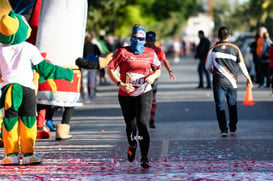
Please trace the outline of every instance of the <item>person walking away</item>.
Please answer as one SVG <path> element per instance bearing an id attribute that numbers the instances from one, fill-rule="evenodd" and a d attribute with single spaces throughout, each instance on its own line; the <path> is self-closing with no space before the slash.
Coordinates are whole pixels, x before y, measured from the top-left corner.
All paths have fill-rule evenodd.
<path id="1" fill-rule="evenodd" d="M 209 50 L 210 46 L 210 42 L 208 38 L 205 37 L 204 33 L 205 32 L 201 30 L 198 32 L 198 36 L 200 40 L 200 41 L 197 47 L 196 48 L 195 58 L 198 59 L 199 59 L 198 70 L 199 79 L 199 83 L 197 87 L 198 88 L 204 88 L 203 81 L 203 75 L 205 74 L 206 79 L 207 83 L 207 87 L 205 88 L 210 89 L 211 87 L 211 80 L 209 72 L 206 70 L 205 65 L 207 54 Z"/>
<path id="2" fill-rule="evenodd" d="M 208 56 L 206 62 L 206 69 L 213 74 L 213 92 L 216 111 L 217 118 L 219 127 L 221 133 L 221 137 L 227 137 L 228 130 L 226 117 L 225 112 L 225 100 L 227 100 L 227 104 L 229 109 L 229 125 L 230 135 L 234 136 L 237 129 L 238 116 L 237 109 L 237 77 L 240 69 L 248 81 L 249 86 L 253 87 L 251 79 L 245 65 L 243 57 L 241 52 L 239 48 L 234 44 L 229 42 L 230 33 L 228 27 L 222 26 L 218 31 L 218 36 L 219 40 L 209 51 Z"/>
<path id="3" fill-rule="evenodd" d="M 145 30 L 142 26 L 135 24 L 132 29 L 130 40 L 131 44 L 128 46 L 117 49 L 112 59 L 108 65 L 107 72 L 110 78 L 119 88 L 119 96 L 118 94 L 119 101 L 125 122 L 127 138 L 129 145 L 127 150 L 128 162 L 134 162 L 137 145 L 137 139 L 139 140 L 141 156 L 141 165 L 144 169 L 149 167 L 148 153 L 150 144 L 150 138 L 148 126 L 152 104 L 152 88 L 151 84 L 161 75 L 161 64 L 152 48 L 144 47 L 145 41 Z M 119 67 L 119 77 L 114 71 Z M 153 74 L 149 74 L 150 69 L 153 69 Z"/>
<path id="4" fill-rule="evenodd" d="M 168 61 L 164 52 L 161 48 L 155 45 L 156 39 L 156 33 L 152 31 L 150 31 L 146 33 L 146 42 L 145 46 L 153 49 L 157 55 L 159 60 L 162 61 L 165 67 L 169 73 L 169 76 L 172 81 L 172 78 L 175 82 L 175 76 L 171 68 L 169 61 Z M 153 96 L 151 113 L 150 118 L 149 127 L 152 128 L 156 128 L 155 123 L 155 116 L 157 104 L 156 99 L 157 88 L 158 83 L 158 79 L 155 79 L 154 83 L 152 84 L 152 88 Z M 151 73 L 152 75 L 152 72 Z"/>

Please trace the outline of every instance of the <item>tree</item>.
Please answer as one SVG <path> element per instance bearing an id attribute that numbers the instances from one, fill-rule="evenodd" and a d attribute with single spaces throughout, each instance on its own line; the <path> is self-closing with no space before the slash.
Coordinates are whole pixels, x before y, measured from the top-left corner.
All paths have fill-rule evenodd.
<path id="1" fill-rule="evenodd" d="M 273 2 L 270 0 L 250 0 L 249 4 L 250 12 L 252 19 L 256 20 L 256 26 L 265 26 L 272 31 L 272 27 L 273 11 L 272 13 L 273 6 Z"/>
<path id="2" fill-rule="evenodd" d="M 124 37 L 129 35 L 131 28 L 133 24 L 140 24 L 146 27 L 146 29 L 156 30 L 158 35 L 163 37 L 169 35 L 173 34 L 178 33 L 180 28 L 189 16 L 194 13 L 195 5 L 196 0 L 185 0 L 181 1 L 173 0 L 166 1 L 148 0 L 118 0 L 120 1 L 112 0 L 89 0 L 89 2 L 87 30 L 94 29 L 97 33 L 100 29 L 104 29 L 107 33 L 111 33 L 117 36 L 122 36 Z"/>
<path id="3" fill-rule="evenodd" d="M 118 12 L 122 6 L 126 3 L 126 0 L 117 0 L 119 1 L 113 0 L 88 0 L 88 9 L 87 26 L 87 30 L 92 30 L 96 32 L 100 32 L 98 31 L 102 29 L 109 33 L 113 33 L 115 28 L 116 28 L 116 21 Z"/>
<path id="4" fill-rule="evenodd" d="M 229 26 L 229 20 L 228 22 L 230 15 L 231 17 L 231 8 L 230 4 L 228 0 L 214 0 L 213 9 L 214 18 L 215 24 L 215 28 L 214 28 L 216 31 L 223 25 Z"/>
<path id="5" fill-rule="evenodd" d="M 236 9 L 236 10 L 229 20 L 233 26 L 238 27 L 239 29 L 256 30 L 259 26 L 263 26 L 267 27 L 272 33 L 273 14 L 273 10 L 272 12 L 273 6 L 273 2 L 270 0 L 248 0 L 250 1 L 245 4 L 244 4 Z"/>

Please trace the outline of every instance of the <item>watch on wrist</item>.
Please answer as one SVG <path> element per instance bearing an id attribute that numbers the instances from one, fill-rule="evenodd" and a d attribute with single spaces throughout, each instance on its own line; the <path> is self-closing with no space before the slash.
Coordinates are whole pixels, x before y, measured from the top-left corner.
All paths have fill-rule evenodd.
<path id="1" fill-rule="evenodd" d="M 118 81 L 116 85 L 119 86 L 121 83 L 121 81 Z"/>

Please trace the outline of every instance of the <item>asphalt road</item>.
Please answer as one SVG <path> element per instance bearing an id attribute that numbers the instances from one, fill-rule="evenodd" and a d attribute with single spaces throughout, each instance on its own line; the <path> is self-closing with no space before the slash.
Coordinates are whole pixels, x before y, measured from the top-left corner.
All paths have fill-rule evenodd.
<path id="1" fill-rule="evenodd" d="M 139 148 L 137 152 L 136 159 L 133 163 L 128 163 L 126 154 L 127 144 L 125 133 L 125 126 L 117 98 L 117 87 L 113 84 L 106 86 L 98 86 L 96 99 L 80 107 L 76 107 L 71 124 L 72 139 L 59 142 L 55 141 L 55 133 L 52 133 L 52 139 L 38 140 L 36 147 L 37 152 L 43 159 L 43 164 L 36 166 L 18 166 L 6 167 L 0 166 L 0 180 L 267 180 L 273 180 L 273 126 L 272 122 L 273 114 L 272 110 L 273 100 L 271 89 L 259 89 L 256 84 L 253 89 L 254 106 L 246 106 L 242 105 L 245 96 L 246 80 L 241 76 L 239 77 L 238 100 L 239 123 L 236 137 L 220 138 L 211 89 L 195 89 L 198 83 L 197 68 L 197 61 L 190 56 L 182 57 L 180 63 L 174 64 L 171 58 L 169 59 L 177 79 L 175 83 L 170 80 L 164 66 L 159 82 L 159 87 L 157 97 L 158 104 L 156 116 L 156 129 L 151 129 L 151 145 L 149 155 L 151 168 L 147 169 L 142 169 L 139 162 L 140 158 Z M 54 122 L 59 124 L 61 111 L 57 111 L 54 117 Z M 0 154 L 3 155 L 3 148 L 0 148 Z"/>

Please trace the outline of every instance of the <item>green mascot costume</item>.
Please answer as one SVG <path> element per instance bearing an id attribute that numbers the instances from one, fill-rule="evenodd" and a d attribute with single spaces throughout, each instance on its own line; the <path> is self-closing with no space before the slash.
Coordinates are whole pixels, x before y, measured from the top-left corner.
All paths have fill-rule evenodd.
<path id="1" fill-rule="evenodd" d="M 36 115 L 36 105 L 35 86 L 33 81 L 34 71 L 36 71 L 40 76 L 40 82 L 43 82 L 49 79 L 64 79 L 72 82 L 74 74 L 72 70 L 63 68 L 52 64 L 46 61 L 41 55 L 37 47 L 25 41 L 31 35 L 31 28 L 25 20 L 23 16 L 15 13 L 10 7 L 8 0 L 0 0 L 0 53 L 0 71 L 2 78 L 2 84 L 1 86 L 2 94 L 0 102 L 0 108 L 4 108 L 3 125 L 3 137 L 5 156 L 0 163 L 3 165 L 16 165 L 21 163 L 19 159 L 19 154 L 22 154 L 22 165 L 41 164 L 41 159 L 38 154 L 34 152 L 37 132 Z"/>

